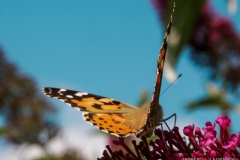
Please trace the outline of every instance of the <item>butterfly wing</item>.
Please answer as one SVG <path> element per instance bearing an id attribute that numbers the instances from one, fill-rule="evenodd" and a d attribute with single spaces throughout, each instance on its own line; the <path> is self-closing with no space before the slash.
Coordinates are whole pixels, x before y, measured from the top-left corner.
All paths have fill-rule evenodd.
<path id="1" fill-rule="evenodd" d="M 142 129 L 138 132 L 137 137 L 141 137 L 145 135 L 145 136 L 150 137 L 152 134 L 152 132 L 157 125 L 161 122 L 163 115 L 162 107 L 159 104 L 159 99 L 161 87 L 164 65 L 168 42 L 168 39 L 170 35 L 171 25 L 172 27 L 172 20 L 174 11 L 174 7 L 173 10 L 170 20 L 169 24 L 168 22 L 167 30 L 165 33 L 164 40 L 161 47 L 157 62 L 156 78 L 155 82 L 154 89 L 150 106 L 145 106 L 141 107 L 144 111 L 146 108 L 144 107 L 149 107 L 147 118 L 145 124 Z M 175 3 L 174 6 L 175 8 Z"/>
<path id="2" fill-rule="evenodd" d="M 56 98 L 62 101 L 70 106 L 83 112 L 83 117 L 86 121 L 104 131 L 114 135 L 123 137 L 129 135 L 136 134 L 142 126 L 143 122 L 139 123 L 135 123 L 136 114 L 139 112 L 139 108 L 130 105 L 122 102 L 117 101 L 113 99 L 84 92 L 68 90 L 64 89 L 52 88 L 43 88 L 43 93 L 52 98 Z"/>
<path id="3" fill-rule="evenodd" d="M 104 112 L 105 113 L 115 113 L 120 112 L 118 113 L 127 112 L 131 112 L 137 110 L 138 108 L 125 103 L 120 102 L 113 99 L 85 92 L 76 91 L 63 89 L 53 88 L 49 88 L 45 87 L 47 88 L 43 88 L 43 93 L 52 98 L 56 98 L 71 106 L 72 107 L 81 111 L 100 113 Z"/>
<path id="4" fill-rule="evenodd" d="M 170 34 L 170 32 L 172 24 L 173 12 L 170 19 L 170 22 L 168 23 L 167 30 L 165 33 L 164 40 L 161 47 L 157 62 L 156 79 L 155 81 L 154 90 L 153 94 L 152 99 L 153 104 L 158 103 L 159 103 L 159 99 L 161 87 L 163 71 L 164 67 L 165 58 L 167 50 L 168 42 L 167 44 Z M 174 13 L 174 8 L 173 11 Z M 152 104 L 151 106 L 153 106 Z"/>
<path id="5" fill-rule="evenodd" d="M 135 125 L 134 121 L 136 121 L 135 116 L 134 118 L 133 114 L 127 113 L 97 113 L 87 112 L 83 112 L 83 116 L 86 121 L 95 126 L 99 129 L 103 131 L 114 135 L 120 137 L 126 137 L 130 135 L 134 135 L 138 132 L 140 127 L 135 126 L 134 123 Z"/>

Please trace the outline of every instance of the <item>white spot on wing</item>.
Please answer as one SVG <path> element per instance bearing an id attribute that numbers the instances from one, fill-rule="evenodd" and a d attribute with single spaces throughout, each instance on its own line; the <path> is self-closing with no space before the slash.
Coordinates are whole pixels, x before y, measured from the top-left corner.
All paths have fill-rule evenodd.
<path id="1" fill-rule="evenodd" d="M 82 112 L 82 116 L 85 120 L 87 118 L 85 117 L 83 116 L 88 114 L 88 112 Z M 89 123 L 89 122 L 88 121 L 88 123 Z"/>
<path id="2" fill-rule="evenodd" d="M 74 95 L 81 97 L 84 95 L 88 95 L 88 93 L 84 92 L 78 92 Z"/>
<path id="3" fill-rule="evenodd" d="M 70 106 L 72 105 L 69 103 L 65 103 Z"/>
<path id="4" fill-rule="evenodd" d="M 67 90 L 65 89 L 60 89 L 59 92 L 65 92 Z"/>
<path id="5" fill-rule="evenodd" d="M 66 95 L 66 97 L 70 98 L 74 98 L 73 97 L 72 95 Z"/>
<path id="6" fill-rule="evenodd" d="M 78 110 L 79 111 L 81 110 L 77 107 L 73 107 L 73 108 Z"/>

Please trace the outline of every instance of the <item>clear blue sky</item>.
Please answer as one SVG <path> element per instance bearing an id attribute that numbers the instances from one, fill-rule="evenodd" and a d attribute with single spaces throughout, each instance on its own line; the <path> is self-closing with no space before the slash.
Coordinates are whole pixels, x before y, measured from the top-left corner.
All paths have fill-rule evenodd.
<path id="1" fill-rule="evenodd" d="M 56 87 L 84 91 L 113 98 L 127 103 L 135 105 L 142 90 L 147 90 L 152 93 L 155 78 L 156 62 L 159 51 L 163 38 L 163 29 L 154 10 L 149 1 L 80 1 L 76 0 L 70 1 L 34 1 L 30 0 L 22 1 L 16 1 L 0 0 L 0 45 L 6 54 L 7 59 L 18 66 L 21 72 L 33 78 L 38 85 L 40 93 L 42 87 Z M 193 112 L 187 112 L 184 106 L 190 100 L 196 99 L 205 95 L 205 90 L 206 78 L 204 72 L 196 68 L 190 61 L 188 55 L 188 49 L 186 49 L 178 64 L 177 73 L 183 73 L 182 78 L 165 93 L 160 99 L 166 117 L 174 113 L 177 113 L 179 121 L 185 121 L 191 123 L 195 122 L 202 127 L 207 120 L 214 121 L 221 111 L 216 110 L 200 110 Z M 47 99 L 52 103 L 59 107 L 59 115 L 56 120 L 65 127 L 69 126 L 86 128 L 91 125 L 84 122 L 80 113 L 70 108 L 66 105 L 54 99 Z M 238 3 L 238 12 L 234 15 L 228 15 L 227 9 L 226 0 L 213 0 L 213 7 L 222 14 L 226 15 L 232 19 L 238 31 L 240 30 L 239 11 L 240 6 Z M 240 130 L 237 120 L 239 120 L 239 115 L 233 113 L 229 116 L 236 122 L 233 129 L 236 132 Z M 164 78 L 162 90 L 170 84 Z"/>

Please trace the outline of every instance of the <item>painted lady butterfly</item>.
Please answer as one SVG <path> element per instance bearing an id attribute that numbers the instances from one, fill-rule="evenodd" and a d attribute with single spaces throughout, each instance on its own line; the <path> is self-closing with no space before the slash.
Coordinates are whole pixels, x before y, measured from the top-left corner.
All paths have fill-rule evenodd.
<path id="1" fill-rule="evenodd" d="M 113 99 L 84 92 L 68 90 L 64 89 L 52 88 L 43 88 L 43 93 L 50 97 L 56 98 L 62 101 L 72 107 L 81 111 L 82 111 L 83 117 L 86 121 L 95 126 L 101 130 L 119 137 L 124 137 L 132 135 L 136 135 L 138 137 L 144 136 L 148 138 L 152 135 L 154 129 L 163 119 L 163 113 L 162 108 L 159 104 L 159 100 L 162 78 L 163 71 L 165 58 L 167 47 L 167 43 L 170 33 L 174 8 L 164 37 L 164 41 L 161 48 L 157 63 L 156 80 L 153 94 L 151 102 L 148 102 L 139 108 Z"/>

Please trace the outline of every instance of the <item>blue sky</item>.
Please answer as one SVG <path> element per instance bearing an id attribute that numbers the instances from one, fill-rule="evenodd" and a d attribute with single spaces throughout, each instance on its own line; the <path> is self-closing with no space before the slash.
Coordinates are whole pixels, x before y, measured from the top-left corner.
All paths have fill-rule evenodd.
<path id="1" fill-rule="evenodd" d="M 165 31 L 159 21 L 155 11 L 149 1 L 101 1 L 79 1 L 75 0 L 71 1 L 33 1 L 29 0 L 23 1 L 14 1 L 2 0 L 0 3 L 0 17 L 1 21 L 0 30 L 0 45 L 6 54 L 7 59 L 18 66 L 19 70 L 23 73 L 33 78 L 38 85 L 40 93 L 42 87 L 53 87 L 64 88 L 88 92 L 109 97 L 131 104 L 135 105 L 139 97 L 141 91 L 148 90 L 152 94 L 155 77 L 156 62 L 160 47 L 163 40 L 163 32 Z M 194 112 L 188 112 L 184 107 L 190 100 L 197 99 L 205 95 L 206 79 L 204 72 L 200 70 L 191 63 L 188 54 L 188 50 L 186 47 L 177 67 L 177 73 L 184 73 L 180 80 L 161 96 L 160 101 L 164 109 L 165 118 L 177 112 L 179 122 L 184 121 L 191 123 L 195 122 L 202 127 L 207 120 L 214 121 L 221 111 L 216 110 L 198 110 Z M 55 119 L 64 127 L 80 128 L 85 133 L 93 128 L 82 119 L 81 113 L 54 99 L 47 99 L 52 103 L 59 107 L 59 114 Z M 212 3 L 215 10 L 231 18 L 234 22 L 236 29 L 240 31 L 239 11 L 234 15 L 229 15 L 225 0 L 213 0 Z M 231 113 L 231 118 L 233 118 L 233 131 L 238 132 L 240 128 L 236 121 L 240 118 L 236 113 Z M 170 83 L 164 79 L 162 85 L 162 89 L 166 88 Z"/>

